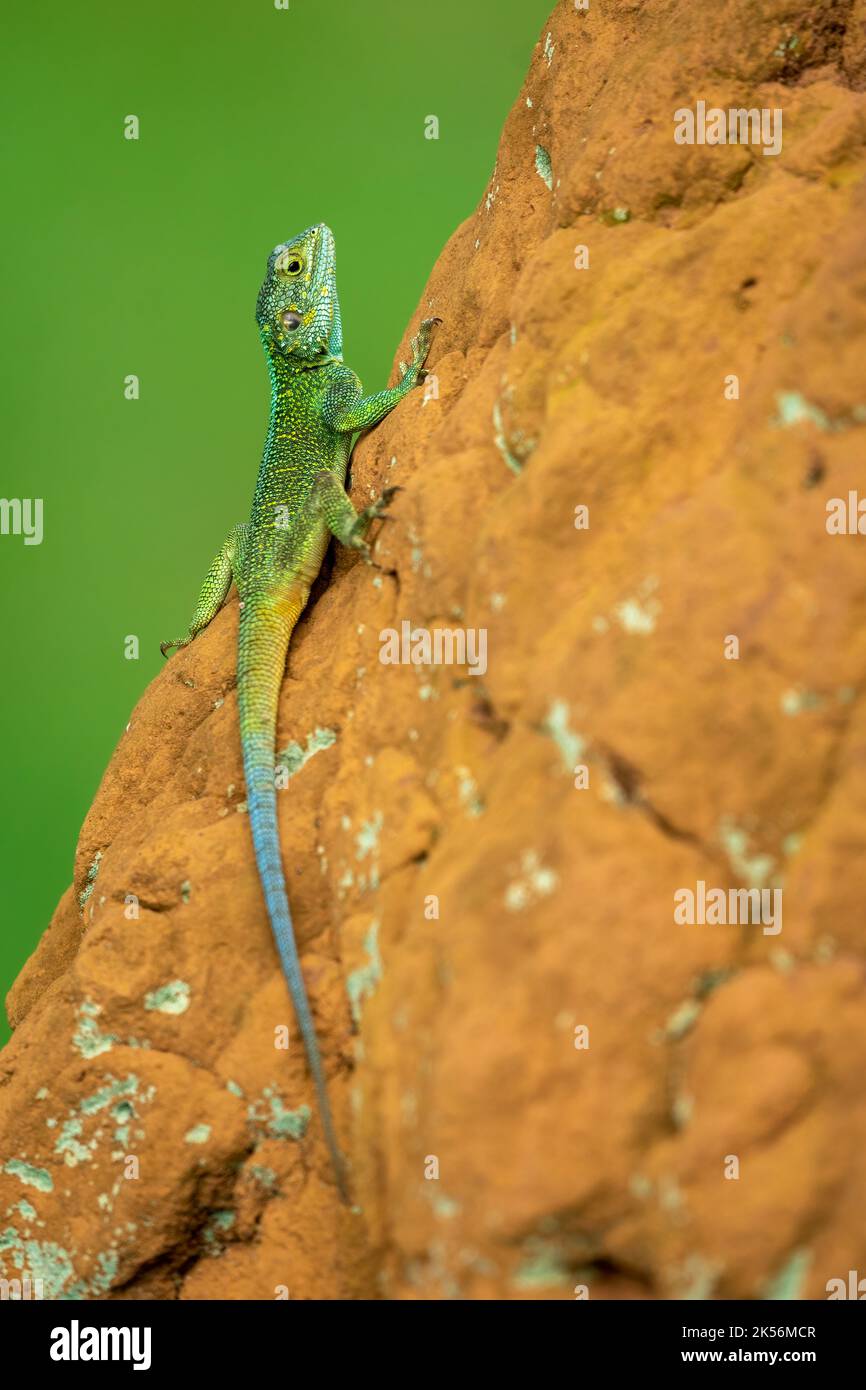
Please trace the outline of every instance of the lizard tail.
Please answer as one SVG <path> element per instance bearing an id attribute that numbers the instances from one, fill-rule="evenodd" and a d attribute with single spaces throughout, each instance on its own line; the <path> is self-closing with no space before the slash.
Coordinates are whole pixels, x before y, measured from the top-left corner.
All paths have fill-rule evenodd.
<path id="1" fill-rule="evenodd" d="M 307 595 L 279 593 L 249 597 L 241 610 L 238 658 L 238 691 L 239 717 L 248 809 L 255 856 L 271 926 L 299 1026 L 316 1091 L 319 1111 L 341 1196 L 347 1201 L 345 1170 L 335 1133 L 321 1058 L 298 955 L 281 858 L 278 831 L 275 780 L 276 711 L 290 637 Z"/>

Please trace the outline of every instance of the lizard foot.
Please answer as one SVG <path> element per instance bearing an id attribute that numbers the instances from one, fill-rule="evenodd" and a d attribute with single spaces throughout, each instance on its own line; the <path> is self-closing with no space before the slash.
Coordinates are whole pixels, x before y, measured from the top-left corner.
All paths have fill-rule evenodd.
<path id="1" fill-rule="evenodd" d="M 403 489 L 395 485 L 385 488 L 379 497 L 359 513 L 349 535 L 348 542 L 349 547 L 360 552 L 367 564 L 373 564 L 371 548 L 365 537 L 368 529 L 374 520 L 388 521 L 394 519 L 384 514 L 394 496 Z"/>
<path id="2" fill-rule="evenodd" d="M 422 368 L 432 342 L 433 330 L 443 321 L 438 316 L 423 320 L 420 326 L 419 331 L 412 341 L 413 365 L 416 369 Z"/>
<path id="3" fill-rule="evenodd" d="M 418 332 L 411 341 L 412 360 L 408 367 L 403 361 L 399 363 L 403 380 L 410 379 L 413 384 L 417 384 L 423 381 L 425 377 L 424 364 L 431 345 L 434 328 L 443 321 L 438 317 L 433 317 L 422 321 Z"/>
<path id="4" fill-rule="evenodd" d="M 385 488 L 379 497 L 375 500 L 359 514 L 358 522 L 363 524 L 365 529 L 373 520 L 380 519 L 391 520 L 383 515 L 396 494 L 404 489 L 398 486 L 390 486 Z"/>

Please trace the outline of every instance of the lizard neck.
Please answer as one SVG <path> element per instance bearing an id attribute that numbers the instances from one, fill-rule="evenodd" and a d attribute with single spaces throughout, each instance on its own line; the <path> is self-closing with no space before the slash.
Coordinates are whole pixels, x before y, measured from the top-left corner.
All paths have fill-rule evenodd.
<path id="1" fill-rule="evenodd" d="M 254 497 L 251 523 L 254 532 L 273 532 L 275 520 L 275 507 L 287 508 L 293 515 L 311 486 L 317 471 L 330 462 L 327 449 L 327 432 L 322 420 L 322 402 L 330 384 L 333 365 L 338 359 L 324 354 L 314 362 L 286 357 L 265 340 L 265 348 L 271 385 L 271 396 L 268 429 Z"/>
<path id="2" fill-rule="evenodd" d="M 325 355 L 314 361 L 286 356 L 265 340 L 265 347 L 271 387 L 268 434 L 265 449 L 265 462 L 276 452 L 285 453 L 285 442 L 290 438 L 293 429 L 303 428 L 304 422 L 310 423 L 314 401 L 328 385 L 328 366 L 337 359 Z"/>
<path id="3" fill-rule="evenodd" d="M 332 364 L 341 362 L 342 358 L 328 354 L 324 354 L 314 360 L 287 356 L 281 352 L 263 335 L 264 344 L 271 387 L 270 418 L 286 410 L 286 401 L 290 400 L 294 387 L 302 387 L 320 372 Z"/>

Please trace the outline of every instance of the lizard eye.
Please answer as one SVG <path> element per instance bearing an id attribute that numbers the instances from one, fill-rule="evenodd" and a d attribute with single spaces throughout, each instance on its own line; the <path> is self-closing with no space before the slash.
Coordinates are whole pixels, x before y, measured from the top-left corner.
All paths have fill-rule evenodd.
<path id="1" fill-rule="evenodd" d="M 293 251 L 284 251 L 277 259 L 275 263 L 275 272 L 283 278 L 293 278 L 300 274 L 304 267 L 304 258 L 301 253 Z"/>

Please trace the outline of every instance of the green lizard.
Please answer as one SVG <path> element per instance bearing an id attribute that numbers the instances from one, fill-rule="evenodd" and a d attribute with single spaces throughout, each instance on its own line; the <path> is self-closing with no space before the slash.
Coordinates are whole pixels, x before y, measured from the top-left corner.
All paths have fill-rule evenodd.
<path id="1" fill-rule="evenodd" d="M 219 612 L 234 578 L 240 598 L 237 680 L 240 733 L 252 840 L 265 902 L 314 1081 L 324 1132 L 342 1197 L 346 1197 L 345 1171 L 333 1124 L 321 1058 L 298 957 L 279 846 L 275 786 L 276 712 L 289 641 L 322 563 L 331 536 L 372 560 L 365 534 L 372 521 L 382 515 L 396 489 L 389 488 L 358 514 L 344 488 L 353 434 L 377 424 L 421 379 L 436 319 L 424 320 L 412 344 L 412 360 L 397 386 L 363 397 L 358 376 L 342 362 L 342 325 L 336 286 L 334 237 L 323 223 L 273 249 L 258 297 L 256 316 L 272 382 L 269 425 L 249 521 L 233 528 L 207 572 L 186 638 L 161 644 L 163 655 L 192 641 Z"/>

